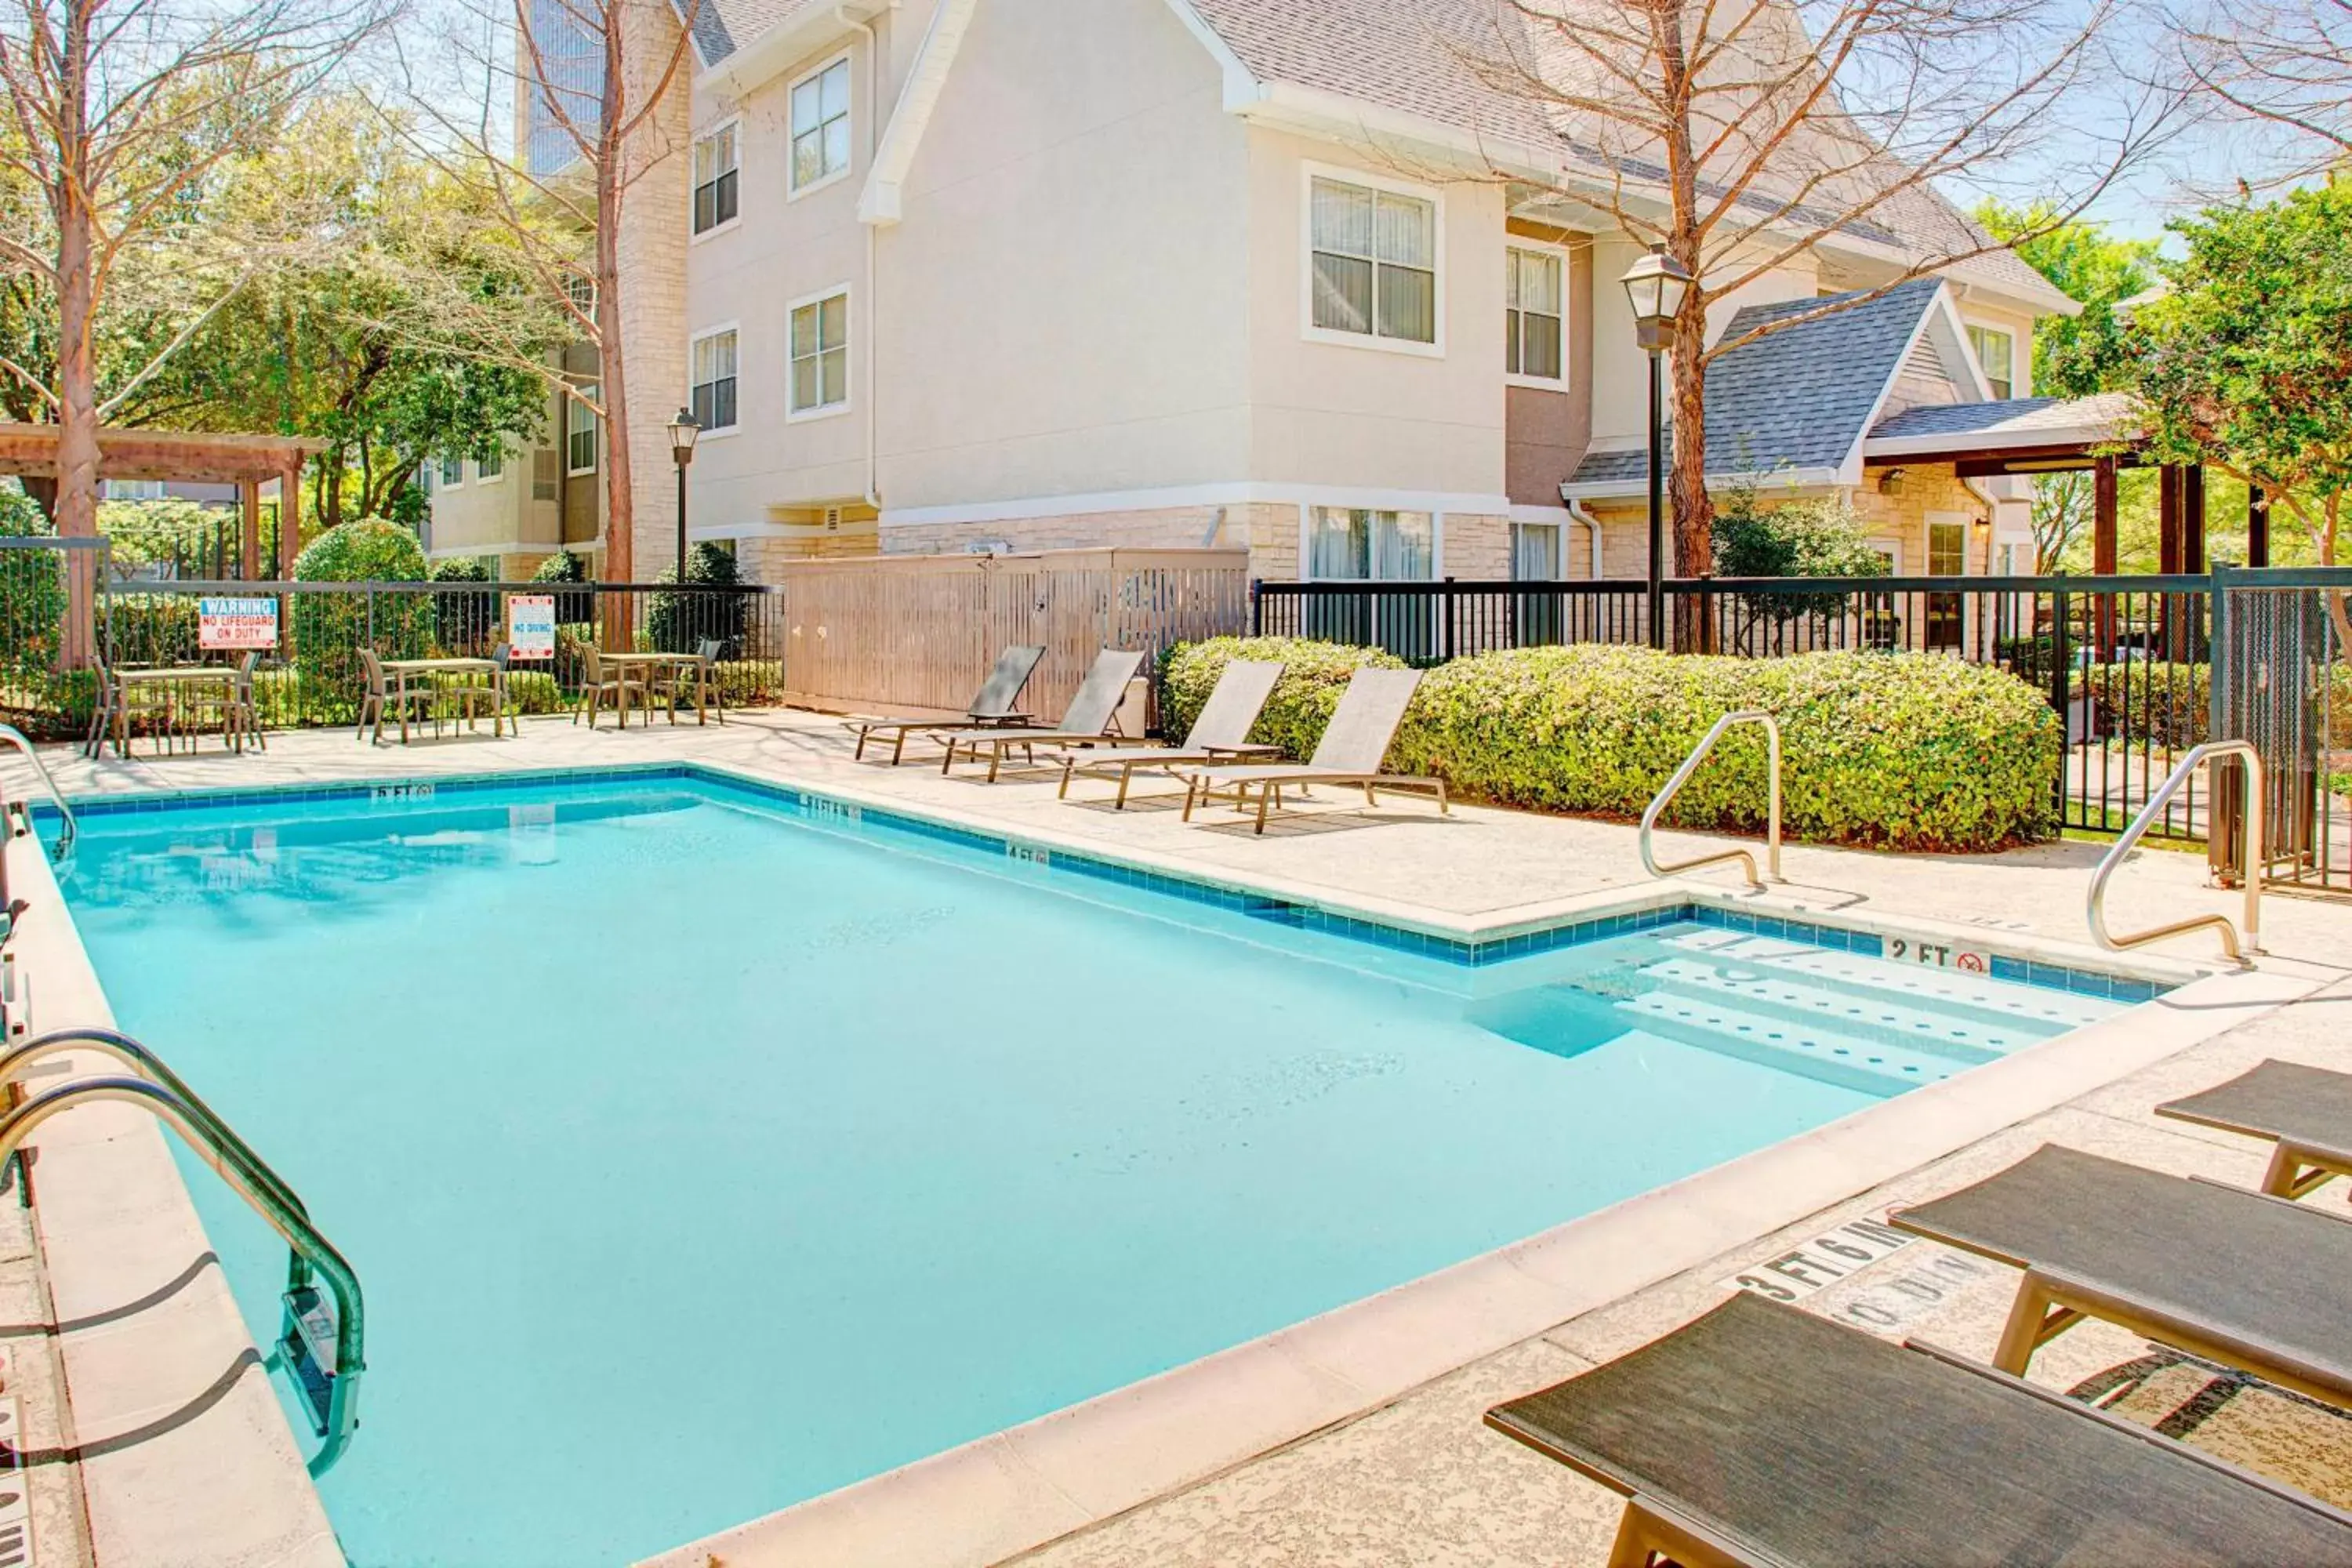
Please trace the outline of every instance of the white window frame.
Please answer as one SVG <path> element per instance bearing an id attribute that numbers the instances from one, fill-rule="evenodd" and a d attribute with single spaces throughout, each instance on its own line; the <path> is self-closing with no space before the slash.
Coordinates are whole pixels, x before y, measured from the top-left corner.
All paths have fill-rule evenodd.
<path id="1" fill-rule="evenodd" d="M 580 399 L 567 394 L 561 398 L 563 407 L 563 447 L 566 479 L 596 474 L 601 468 L 602 419 Z M 573 467 L 571 460 L 573 436 L 583 433 L 574 430 L 572 422 L 574 413 L 584 415 L 590 423 L 586 433 L 593 437 L 592 460 L 587 467 Z M 583 384 L 582 391 L 601 396 L 601 384 Z"/>
<path id="2" fill-rule="evenodd" d="M 783 313 L 784 338 L 783 375 L 787 424 L 801 424 L 846 416 L 853 410 L 857 394 L 856 373 L 858 326 L 854 291 L 850 283 L 843 282 L 787 301 Z M 800 310 L 837 297 L 844 300 L 848 336 L 844 345 L 844 400 L 805 410 L 794 410 L 793 390 L 794 362 L 793 348 L 793 318 Z"/>
<path id="3" fill-rule="evenodd" d="M 1570 277 L 1569 250 L 1563 246 L 1507 235 L 1505 244 L 1507 263 L 1510 253 L 1516 251 L 1552 257 L 1559 264 L 1560 283 L 1560 374 L 1553 378 L 1505 371 L 1506 384 L 1557 393 L 1567 390 L 1571 348 L 1570 294 Z M 1507 291 L 1504 299 L 1507 321 L 1509 309 Z"/>
<path id="4" fill-rule="evenodd" d="M 783 130 L 786 166 L 787 201 L 793 201 L 827 188 L 850 177 L 856 165 L 856 129 L 858 111 L 856 74 L 850 51 L 845 50 L 787 83 L 783 105 Z M 837 66 L 848 67 L 849 107 L 846 116 L 850 153 L 841 168 L 803 185 L 798 182 L 792 115 L 792 100 L 799 88 L 824 76 Z"/>
<path id="5" fill-rule="evenodd" d="M 1383 583 L 1444 582 L 1445 575 L 1446 512 L 1431 507 L 1396 504 L 1391 500 L 1371 500 L 1342 495 L 1303 501 L 1298 505 L 1298 580 L 1376 584 Z M 1331 578 L 1315 576 L 1312 572 L 1315 513 L 1319 510 L 1386 511 L 1401 513 L 1425 513 L 1431 518 L 1431 573 L 1426 579 Z"/>
<path id="6" fill-rule="evenodd" d="M 465 459 L 460 456 L 456 458 L 441 458 L 436 459 L 437 468 L 436 479 L 443 492 L 465 488 Z M 453 469 L 455 477 L 451 477 Z"/>
<path id="7" fill-rule="evenodd" d="M 2007 327 L 1981 321 L 1964 322 L 1964 336 L 1969 337 L 1971 356 L 1978 360 L 1978 367 L 1989 384 L 1995 381 L 1972 339 L 1975 332 L 2002 339 L 2008 342 L 2010 351 L 2008 390 L 2003 396 L 2013 399 L 2026 395 L 2021 390 L 2019 374 L 2019 341 L 2015 331 Z"/>
<path id="8" fill-rule="evenodd" d="M 501 447 L 497 459 L 499 466 L 494 471 L 485 472 L 481 462 L 478 458 L 474 464 L 474 480 L 478 484 L 503 483 L 506 474 L 508 455 Z"/>
<path id="9" fill-rule="evenodd" d="M 743 136 L 740 115 L 721 121 L 694 136 L 690 144 L 688 164 L 688 217 L 689 244 L 698 244 L 735 229 L 740 225 L 745 184 L 743 176 Z M 732 170 L 736 177 L 737 209 L 735 215 L 704 230 L 697 231 L 694 227 L 696 194 L 699 187 L 695 184 L 695 157 L 703 143 L 729 132 L 733 132 L 735 162 Z"/>
<path id="10" fill-rule="evenodd" d="M 1437 188 L 1356 169 L 1302 161 L 1299 188 L 1299 242 L 1297 250 L 1299 315 L 1302 340 L 1315 343 L 1436 359 L 1444 359 L 1447 353 L 1449 273 L 1444 193 Z M 1318 178 L 1424 201 L 1433 205 L 1434 342 L 1428 343 L 1318 327 L 1314 321 L 1314 240 L 1313 186 Z"/>
<path id="11" fill-rule="evenodd" d="M 706 427 L 700 431 L 697 440 L 724 438 L 738 434 L 741 427 L 742 398 L 746 379 L 743 374 L 743 341 L 739 321 L 729 321 L 691 332 L 688 345 L 688 374 L 687 404 L 691 408 L 693 400 L 696 351 L 701 342 L 722 335 L 733 334 L 736 342 L 736 423 L 729 426 Z M 789 332 L 789 313 L 786 327 Z"/>

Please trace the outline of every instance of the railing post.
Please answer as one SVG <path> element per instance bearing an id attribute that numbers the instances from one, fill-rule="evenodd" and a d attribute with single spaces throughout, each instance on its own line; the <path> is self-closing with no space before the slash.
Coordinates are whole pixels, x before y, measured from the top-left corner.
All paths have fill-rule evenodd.
<path id="1" fill-rule="evenodd" d="M 1439 608 L 1443 620 L 1440 643 L 1443 661 L 1451 662 L 1454 656 L 1454 611 L 1456 597 L 1453 585 L 1456 579 L 1449 575 L 1444 579 L 1444 590 L 1439 600 Z"/>
<path id="2" fill-rule="evenodd" d="M 2060 758 L 2053 784 L 2054 809 L 2062 828 L 2065 821 L 2068 795 L 2067 781 L 2074 740 L 2072 730 L 2071 652 L 2068 644 L 2069 595 L 2063 588 L 2053 594 L 2052 668 L 2050 674 L 2050 697 L 2060 720 L 2062 737 Z M 2088 740 L 2089 721 L 2086 714 L 2084 741 Z"/>
<path id="3" fill-rule="evenodd" d="M 1263 580 L 1252 577 L 1248 584 L 1249 595 L 1251 636 L 1255 638 L 1265 636 L 1264 616 Z"/>

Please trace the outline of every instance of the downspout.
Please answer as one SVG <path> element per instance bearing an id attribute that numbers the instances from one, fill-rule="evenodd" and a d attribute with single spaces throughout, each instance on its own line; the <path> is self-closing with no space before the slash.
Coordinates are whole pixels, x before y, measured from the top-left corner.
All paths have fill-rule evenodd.
<path id="1" fill-rule="evenodd" d="M 1566 505 L 1570 516 L 1588 530 L 1590 542 L 1590 560 L 1589 579 L 1596 582 L 1601 580 L 1603 557 L 1601 527 L 1599 520 L 1591 513 L 1581 500 L 1566 500 Z"/>
<path id="2" fill-rule="evenodd" d="M 876 294 L 877 261 L 877 225 L 864 223 L 864 296 L 866 311 L 866 370 L 865 391 L 865 504 L 879 511 L 877 435 L 878 392 L 878 331 L 880 313 Z M 867 168 L 869 174 L 876 163 L 884 116 L 879 100 L 879 54 L 877 36 L 870 22 L 854 16 L 848 5 L 836 5 L 835 17 L 845 26 L 863 36 L 867 65 Z M 892 0 L 887 9 L 897 9 L 897 0 Z"/>

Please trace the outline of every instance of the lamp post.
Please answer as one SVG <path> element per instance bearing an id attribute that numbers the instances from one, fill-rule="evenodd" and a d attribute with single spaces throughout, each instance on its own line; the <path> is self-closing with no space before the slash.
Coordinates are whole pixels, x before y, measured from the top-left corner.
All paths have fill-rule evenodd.
<path id="1" fill-rule="evenodd" d="M 1655 247 L 1624 273 L 1622 281 L 1632 305 L 1639 346 L 1647 353 L 1649 363 L 1648 466 L 1649 549 L 1647 601 L 1650 647 L 1664 647 L 1664 528 L 1663 353 L 1675 344 L 1675 322 L 1693 277 L 1686 268 Z"/>
<path id="2" fill-rule="evenodd" d="M 667 426 L 677 478 L 676 583 L 682 588 L 687 581 L 688 553 L 688 512 L 687 491 L 688 468 L 693 458 L 696 443 L 702 427 L 688 408 L 681 407 Z"/>

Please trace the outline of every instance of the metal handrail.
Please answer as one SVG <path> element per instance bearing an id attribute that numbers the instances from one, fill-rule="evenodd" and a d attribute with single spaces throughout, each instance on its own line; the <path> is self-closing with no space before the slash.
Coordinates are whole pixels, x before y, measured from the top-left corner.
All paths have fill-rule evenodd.
<path id="1" fill-rule="evenodd" d="M 74 813 L 28 738 L 18 728 L 0 723 L 0 742 L 11 742 L 30 763 L 60 816 L 63 824 L 57 849 L 60 858 L 70 855 L 78 832 L 78 823 Z"/>
<path id="2" fill-rule="evenodd" d="M 1729 712 L 1718 720 L 1646 808 L 1640 826 L 1639 846 L 1643 864 L 1651 876 L 1661 879 L 1709 866 L 1738 860 L 1744 863 L 1747 880 L 1755 889 L 1781 881 L 1781 737 L 1777 720 L 1768 711 L 1753 710 Z M 1768 872 L 1760 877 L 1754 856 L 1744 847 L 1665 865 L 1656 859 L 1652 838 L 1660 816 L 1708 756 L 1722 736 L 1736 725 L 1748 722 L 1760 723 L 1767 732 L 1769 783 L 1768 829 Z"/>
<path id="3" fill-rule="evenodd" d="M 2103 948 L 2120 952 L 2208 927 L 2218 931 L 2225 956 L 2242 964 L 2247 953 L 2261 954 L 2260 911 L 2265 847 L 2266 768 L 2258 749 L 2245 739 L 2208 742 L 2192 748 L 2152 795 L 2096 867 L 2086 900 L 2086 914 L 2093 937 Z M 2244 886 L 2243 932 L 2225 915 L 2200 915 L 2117 938 L 2107 930 L 2105 910 L 2105 894 L 2112 875 L 2172 798 L 2210 758 L 2238 755 L 2246 766 L 2248 789 L 2243 832 L 2242 872 Z"/>
<path id="4" fill-rule="evenodd" d="M 0 1167 L 14 1159 L 26 1138 L 49 1118 L 84 1103 L 105 1100 L 141 1105 L 173 1130 L 266 1221 L 327 1285 L 336 1305 L 335 1365 L 330 1377 L 323 1446 L 308 1466 L 313 1477 L 325 1473 L 344 1452 L 356 1424 L 356 1391 L 363 1369 L 364 1301 L 355 1270 L 311 1224 L 299 1203 L 285 1201 L 291 1189 L 206 1107 L 144 1077 L 100 1077 L 76 1080 L 28 1099 L 0 1119 Z"/>

